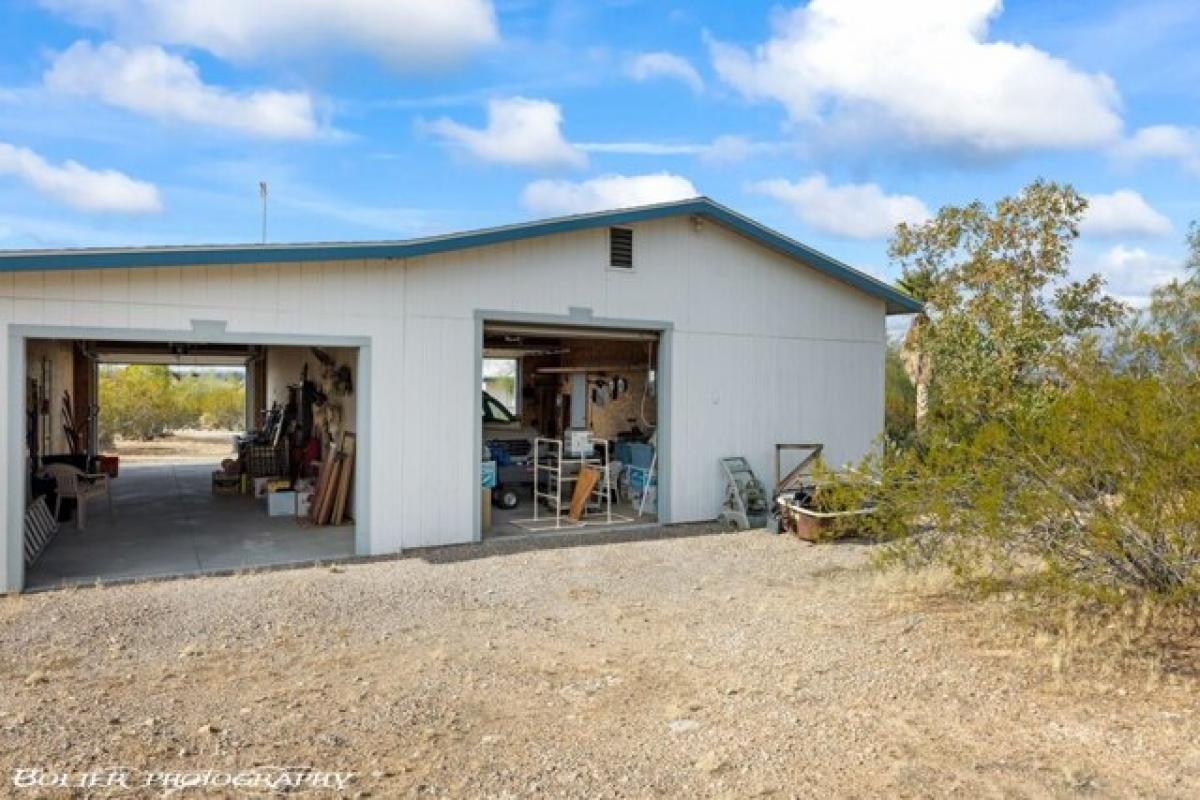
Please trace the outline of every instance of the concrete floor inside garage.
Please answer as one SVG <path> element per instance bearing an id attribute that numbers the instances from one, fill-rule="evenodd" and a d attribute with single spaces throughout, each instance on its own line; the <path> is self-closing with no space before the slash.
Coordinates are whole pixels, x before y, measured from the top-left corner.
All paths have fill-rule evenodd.
<path id="1" fill-rule="evenodd" d="M 33 590 L 106 581 L 210 573 L 286 564 L 302 564 L 346 558 L 355 555 L 354 525 L 316 527 L 307 525 L 293 517 L 268 517 L 264 502 L 249 496 L 215 496 L 211 490 L 212 463 L 156 463 L 122 465 L 119 477 L 112 482 L 114 513 L 110 514 L 102 497 L 89 501 L 86 530 L 78 530 L 73 519 L 63 522 L 57 535 L 26 575 L 26 590 Z"/>

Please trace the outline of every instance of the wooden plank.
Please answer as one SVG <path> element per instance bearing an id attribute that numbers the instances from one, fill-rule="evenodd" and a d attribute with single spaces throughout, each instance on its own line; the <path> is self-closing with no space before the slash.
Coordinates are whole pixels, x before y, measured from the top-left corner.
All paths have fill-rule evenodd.
<path id="1" fill-rule="evenodd" d="M 320 524 L 321 509 L 328 494 L 330 483 L 334 475 L 336 464 L 336 457 L 331 453 L 322 467 L 321 477 L 317 492 L 312 501 L 310 509 L 310 518 L 315 524 Z"/>
<path id="2" fill-rule="evenodd" d="M 330 451 L 332 461 L 328 473 L 328 479 L 325 484 L 315 520 L 318 525 L 324 525 L 328 523 L 332 515 L 334 501 L 342 464 L 342 454 L 345 444 L 345 434 L 343 434 L 336 449 L 331 446 Z"/>
<path id="3" fill-rule="evenodd" d="M 321 464 L 318 482 L 309 510 L 309 517 L 314 523 L 318 520 L 321 503 L 327 491 L 332 474 L 335 461 L 335 454 L 332 444 L 327 447 L 325 457 Z"/>
<path id="4" fill-rule="evenodd" d="M 321 499 L 316 520 L 317 525 L 325 525 L 329 523 L 332 513 L 336 490 L 342 465 L 342 459 L 339 454 L 335 459 L 330 469 L 330 478 Z"/>
<path id="5" fill-rule="evenodd" d="M 332 525 L 340 525 L 344 519 L 345 511 L 354 472 L 356 443 L 355 434 L 347 432 L 343 438 L 343 446 L 342 461 L 336 498 L 331 521 Z"/>
<path id="6" fill-rule="evenodd" d="M 573 493 L 569 511 L 569 518 L 577 523 L 581 518 L 588 499 L 601 477 L 600 470 L 590 466 L 584 466 L 581 470 Z"/>

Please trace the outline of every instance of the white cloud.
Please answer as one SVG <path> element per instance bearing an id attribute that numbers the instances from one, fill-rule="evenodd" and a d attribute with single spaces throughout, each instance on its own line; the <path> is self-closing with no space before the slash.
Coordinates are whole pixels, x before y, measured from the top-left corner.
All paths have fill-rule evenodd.
<path id="1" fill-rule="evenodd" d="M 756 153 L 777 151 L 780 147 L 775 143 L 754 141 L 745 136 L 737 135 L 723 135 L 715 138 L 703 154 L 704 159 L 710 162 L 726 164 L 744 161 Z"/>
<path id="2" fill-rule="evenodd" d="M 9 175 L 18 178 L 39 192 L 74 208 L 91 212 L 138 213 L 161 211 L 162 205 L 158 190 L 153 184 L 137 180 L 115 170 L 92 170 L 70 159 L 59 165 L 50 163 L 31 150 L 0 142 L 0 175 Z"/>
<path id="3" fill-rule="evenodd" d="M 655 78 L 666 78 L 681 81 L 697 94 L 704 90 L 704 81 L 693 65 L 683 57 L 667 52 L 658 51 L 639 54 L 630 61 L 626 70 L 628 75 L 639 82 Z"/>
<path id="4" fill-rule="evenodd" d="M 1108 194 L 1089 195 L 1087 210 L 1081 224 L 1081 230 L 1087 233 L 1102 236 L 1127 235 L 1141 235 L 1156 236 L 1168 234 L 1172 231 L 1172 224 L 1167 217 L 1150 206 L 1138 192 L 1128 189 L 1121 189 Z"/>
<path id="5" fill-rule="evenodd" d="M 1187 170 L 1200 176 L 1200 128 L 1169 125 L 1155 125 L 1139 129 L 1132 136 L 1118 144 L 1114 149 L 1114 154 L 1123 160 L 1134 161 L 1149 159 L 1164 159 L 1176 161 Z"/>
<path id="6" fill-rule="evenodd" d="M 452 63 L 498 39 L 495 10 L 490 0 L 236 0 L 41 0 L 42 5 L 75 21 L 112 31 L 125 40 L 184 45 L 204 49 L 222 58 L 238 61 L 352 50 L 365 52 L 400 68 L 426 67 Z"/>
<path id="7" fill-rule="evenodd" d="M 620 141 L 616 142 L 585 142 L 576 144 L 579 149 L 588 152 L 628 155 L 663 156 L 690 155 L 701 155 L 708 149 L 708 145 L 691 143 L 668 143 L 645 141 Z"/>
<path id="8" fill-rule="evenodd" d="M 1132 305 L 1140 307 L 1147 305 L 1152 289 L 1174 279 L 1184 278 L 1184 272 L 1178 259 L 1149 252 L 1142 248 L 1116 245 L 1095 259 L 1077 259 L 1077 267 L 1072 271 L 1081 275 L 1096 272 L 1105 278 L 1107 291 L 1114 296 Z"/>
<path id="9" fill-rule="evenodd" d="M 562 113 L 558 105 L 546 100 L 513 97 L 489 100 L 487 125 L 482 129 L 474 129 L 444 117 L 427 124 L 428 130 L 483 161 L 537 168 L 571 167 L 580 168 L 587 166 L 587 154 L 565 139 L 561 131 Z"/>
<path id="10" fill-rule="evenodd" d="M 1110 143 L 1120 135 L 1119 97 L 1112 81 L 1105 75 L 1086 73 L 1030 45 L 986 40 L 989 21 L 1000 12 L 1001 0 L 913 0 L 888 3 L 875 0 L 816 0 L 777 17 L 772 38 L 751 52 L 719 42 L 709 42 L 714 66 L 721 78 L 750 99 L 779 101 L 796 122 L 821 122 L 830 117 L 850 128 L 883 123 L 877 135 L 898 131 L 917 143 L 968 148 L 979 152 L 1002 153 L 1037 147 L 1080 147 Z"/>
<path id="11" fill-rule="evenodd" d="M 696 156 L 705 161 L 716 164 L 725 164 L 743 161 L 755 155 L 779 153 L 796 147 L 782 142 L 758 141 L 740 135 L 721 135 L 706 143 L 679 143 L 644 141 L 583 142 L 576 145 L 579 149 L 589 153 L 601 153 L 650 156 Z"/>
<path id="12" fill-rule="evenodd" d="M 104 43 L 97 47 L 81 40 L 57 56 L 43 78 L 46 86 L 55 91 L 95 97 L 109 105 L 161 119 L 169 119 L 234 130 L 267 138 L 311 138 L 319 133 L 312 100 L 306 93 L 265 90 L 235 93 L 203 82 L 195 65 L 156 46 L 123 47 L 112 43 Z"/>
<path id="13" fill-rule="evenodd" d="M 750 190 L 773 197 L 788 206 L 802 221 L 820 231 L 838 236 L 859 239 L 875 239 L 889 236 L 899 222 L 917 223 L 930 218 L 929 210 L 921 200 L 911 195 L 888 195 L 875 183 L 831 185 L 823 174 L 815 174 L 798 182 L 776 179 L 758 182 L 750 186 Z"/>
<path id="14" fill-rule="evenodd" d="M 522 195 L 522 202 L 525 207 L 538 214 L 571 214 L 639 206 L 685 199 L 700 195 L 694 185 L 686 178 L 666 172 L 640 175 L 606 175 L 578 182 L 562 180 L 539 180 L 528 185 Z"/>

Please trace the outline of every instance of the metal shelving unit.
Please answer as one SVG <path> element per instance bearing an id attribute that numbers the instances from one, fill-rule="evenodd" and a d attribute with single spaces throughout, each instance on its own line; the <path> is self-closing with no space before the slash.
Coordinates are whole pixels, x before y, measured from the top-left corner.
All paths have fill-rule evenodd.
<path id="1" fill-rule="evenodd" d="M 592 445 L 601 455 L 565 457 L 563 440 L 555 438 L 536 437 L 534 447 L 533 517 L 524 519 L 512 520 L 512 524 L 533 532 L 559 530 L 570 530 L 593 526 L 607 525 L 619 522 L 632 522 L 632 518 L 613 513 L 612 506 L 613 477 L 611 473 L 609 441 L 595 438 Z M 578 521 L 569 518 L 570 500 L 563 497 L 563 488 L 573 486 L 585 466 L 594 467 L 602 473 L 586 504 L 584 512 Z M 553 511 L 553 516 L 542 516 L 541 503 L 544 499 Z"/>

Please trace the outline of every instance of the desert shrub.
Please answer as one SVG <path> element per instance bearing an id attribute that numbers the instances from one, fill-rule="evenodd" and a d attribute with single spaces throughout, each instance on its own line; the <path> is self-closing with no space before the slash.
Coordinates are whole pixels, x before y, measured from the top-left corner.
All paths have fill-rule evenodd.
<path id="1" fill-rule="evenodd" d="M 245 422 L 245 386 L 240 374 L 215 374 L 210 372 L 178 373 L 163 365 L 105 365 L 101 371 L 99 391 L 101 433 L 107 439 L 116 436 L 129 439 L 152 439 L 179 429 L 239 429 Z"/>
<path id="2" fill-rule="evenodd" d="M 916 397 L 916 388 L 905 369 L 902 356 L 897 346 L 889 345 L 885 354 L 885 435 L 889 443 L 902 445 L 910 443 L 915 435 Z"/>
<path id="3" fill-rule="evenodd" d="M 952 567 L 959 576 L 980 583 L 1033 575 L 1045 586 L 1108 601 L 1138 594 L 1186 604 L 1200 603 L 1200 290 L 1193 281 L 1160 287 L 1149 310 L 1134 315 L 1103 294 L 1099 277 L 1070 281 L 1066 268 L 1085 202 L 1069 187 L 1039 182 L 988 209 L 980 204 L 944 209 L 929 223 L 900 229 L 891 250 L 907 271 L 921 271 L 929 292 L 920 344 L 932 363 L 928 419 L 910 447 L 885 447 L 863 466 L 880 477 L 871 491 L 879 512 L 859 523 L 865 531 L 892 542 L 886 557 L 904 562 L 937 560 Z"/>
<path id="4" fill-rule="evenodd" d="M 175 413 L 170 372 L 165 366 L 151 365 L 132 365 L 127 367 L 109 366 L 102 367 L 99 388 L 99 425 L 105 436 L 119 435 L 126 438 L 149 439 L 161 435 L 174 425 Z"/>

